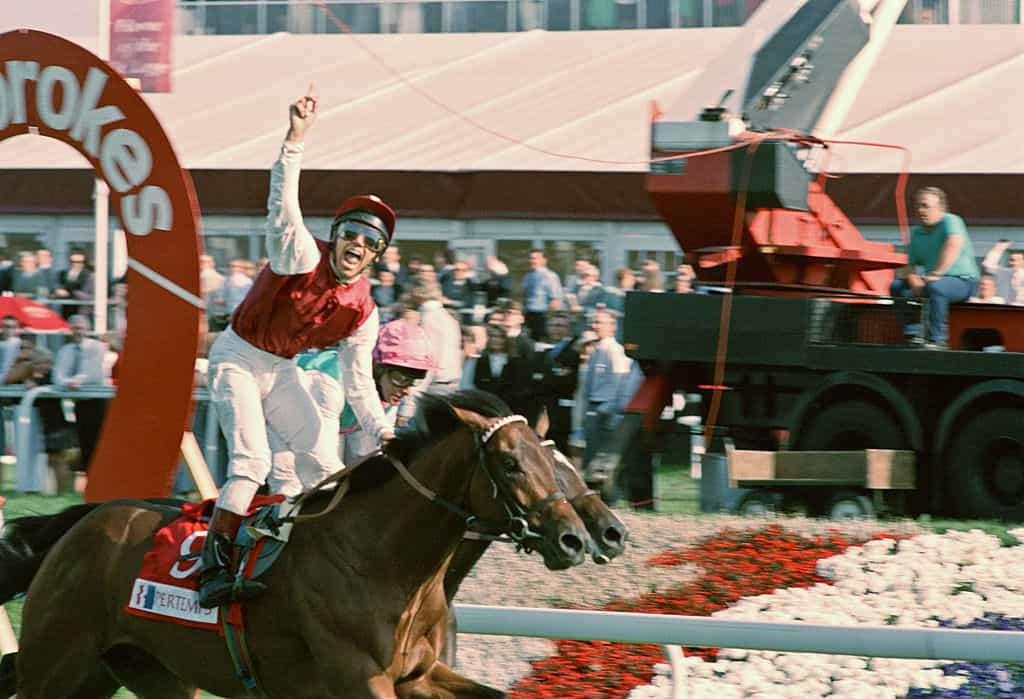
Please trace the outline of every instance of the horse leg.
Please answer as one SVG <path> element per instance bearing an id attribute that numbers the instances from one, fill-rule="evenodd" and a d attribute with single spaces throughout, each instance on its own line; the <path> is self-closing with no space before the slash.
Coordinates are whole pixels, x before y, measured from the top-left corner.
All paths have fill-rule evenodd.
<path id="1" fill-rule="evenodd" d="M 114 696 L 122 685 L 111 676 L 107 670 L 101 666 L 95 669 L 91 676 L 75 689 L 71 696 L 75 699 L 108 699 Z M 18 654 L 12 653 L 3 656 L 0 662 L 0 696 L 6 697 L 14 695 L 17 690 L 17 682 L 16 665 Z"/>
<path id="2" fill-rule="evenodd" d="M 16 659 L 17 693 L 18 698 L 33 699 L 41 697 L 74 697 L 79 688 L 87 685 L 93 678 L 101 662 L 99 655 L 87 642 L 75 641 L 65 636 L 60 640 L 64 646 L 60 652 L 54 653 L 53 643 L 23 643 Z"/>
<path id="3" fill-rule="evenodd" d="M 438 662 L 434 665 L 429 673 L 415 681 L 399 685 L 399 699 L 502 699 L 508 697 L 506 693 L 479 683 L 456 673 L 443 663 Z"/>
<path id="4" fill-rule="evenodd" d="M 99 665 L 94 670 L 75 690 L 70 696 L 74 699 L 110 699 L 121 689 L 121 683 L 115 679 L 105 667 Z"/>
<path id="5" fill-rule="evenodd" d="M 322 678 L 323 683 L 332 690 L 332 696 L 344 697 L 348 699 L 398 699 L 394 682 L 371 656 L 357 644 L 328 635 L 318 633 L 315 637 L 306 639 L 312 650 L 318 673 Z M 268 682 L 267 690 L 271 689 Z M 282 691 L 282 696 L 288 695 Z"/>
<path id="6" fill-rule="evenodd" d="M 192 699 L 198 696 L 197 688 L 184 682 L 176 677 L 154 656 L 138 647 L 125 645 L 119 645 L 108 650 L 102 658 L 119 683 L 143 699 Z"/>
<path id="7" fill-rule="evenodd" d="M 2 659 L 0 659 L 0 696 L 7 697 L 14 695 L 17 689 L 17 681 L 16 668 L 17 652 L 3 655 Z"/>

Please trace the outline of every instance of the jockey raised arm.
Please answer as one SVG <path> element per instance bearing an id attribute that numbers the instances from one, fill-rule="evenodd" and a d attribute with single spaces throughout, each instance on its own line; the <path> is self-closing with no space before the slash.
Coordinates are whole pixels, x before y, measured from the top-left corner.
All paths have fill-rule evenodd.
<path id="1" fill-rule="evenodd" d="M 266 426 L 271 427 L 295 455 L 296 474 L 305 488 L 343 467 L 338 455 L 338 430 L 326 429 L 294 357 L 309 348 L 339 345 L 338 362 L 347 402 L 375 441 L 388 441 L 394 433 L 385 417 L 372 375 L 372 354 L 380 322 L 363 270 L 377 259 L 390 242 L 396 224 L 394 211 L 374 194 L 349 197 L 337 211 L 327 244 L 314 238 L 304 224 L 298 200 L 298 185 L 305 135 L 316 119 L 318 103 L 311 92 L 289 106 L 289 129 L 278 158 L 272 167 L 266 235 L 269 262 L 210 351 L 209 387 L 229 451 L 228 477 L 215 506 L 201 560 L 199 604 L 209 609 L 262 592 L 263 584 L 247 580 L 236 585 L 234 537 L 255 493 L 271 471 L 271 455 Z"/>

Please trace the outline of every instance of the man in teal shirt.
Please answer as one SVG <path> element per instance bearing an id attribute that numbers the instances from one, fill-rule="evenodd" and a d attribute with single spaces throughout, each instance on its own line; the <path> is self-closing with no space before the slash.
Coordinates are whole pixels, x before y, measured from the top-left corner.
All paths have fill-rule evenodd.
<path id="1" fill-rule="evenodd" d="M 947 201 L 945 193 L 937 187 L 925 187 L 915 194 L 916 210 L 922 225 L 911 228 L 907 267 L 899 272 L 891 287 L 890 296 L 908 298 L 915 297 L 928 298 L 928 327 L 926 348 L 944 348 L 948 346 L 948 304 L 963 302 L 975 293 L 979 276 L 979 269 L 975 260 L 973 246 L 962 218 L 947 211 Z M 908 324 L 905 331 L 909 335 L 919 339 L 921 332 L 919 324 Z"/>

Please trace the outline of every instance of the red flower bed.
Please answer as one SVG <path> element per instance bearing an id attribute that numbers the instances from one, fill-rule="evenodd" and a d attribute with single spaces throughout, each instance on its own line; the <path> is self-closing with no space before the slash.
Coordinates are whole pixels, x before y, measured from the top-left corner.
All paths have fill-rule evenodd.
<path id="1" fill-rule="evenodd" d="M 810 538 L 772 524 L 760 530 L 724 530 L 691 548 L 667 551 L 648 560 L 648 565 L 673 566 L 688 564 L 697 566 L 704 572 L 701 577 L 666 591 L 651 593 L 635 599 L 615 601 L 601 608 L 605 610 L 707 617 L 745 597 L 768 593 L 778 588 L 801 587 L 830 582 L 816 574 L 816 561 L 841 553 L 850 546 L 864 543 L 864 539 L 849 539 L 836 533 Z M 557 642 L 557 654 L 532 663 L 533 671 L 514 685 L 510 692 L 512 699 L 547 697 L 561 699 L 597 699 L 625 697 L 635 686 L 650 683 L 653 665 L 665 661 L 664 649 L 655 645 L 634 645 L 563 640 Z M 687 654 L 699 654 L 712 661 L 718 651 L 713 649 L 686 649 Z M 891 535 L 883 534 L 872 538 L 897 538 Z"/>

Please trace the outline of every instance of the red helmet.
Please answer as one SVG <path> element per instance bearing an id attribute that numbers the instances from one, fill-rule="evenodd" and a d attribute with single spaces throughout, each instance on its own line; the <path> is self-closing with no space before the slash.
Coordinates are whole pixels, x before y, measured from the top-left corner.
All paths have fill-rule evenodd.
<path id="1" fill-rule="evenodd" d="M 398 319 L 388 323 L 381 328 L 373 354 L 374 361 L 380 364 L 421 371 L 429 371 L 433 366 L 427 335 L 420 327 L 404 319 Z"/>
<path id="2" fill-rule="evenodd" d="M 354 221 L 375 228 L 385 235 L 388 245 L 392 239 L 396 222 L 396 215 L 393 209 L 377 195 L 370 194 L 352 196 L 345 200 L 337 211 L 331 229 L 333 239 L 341 221 Z"/>

